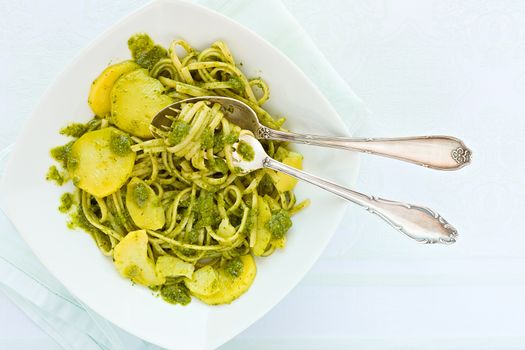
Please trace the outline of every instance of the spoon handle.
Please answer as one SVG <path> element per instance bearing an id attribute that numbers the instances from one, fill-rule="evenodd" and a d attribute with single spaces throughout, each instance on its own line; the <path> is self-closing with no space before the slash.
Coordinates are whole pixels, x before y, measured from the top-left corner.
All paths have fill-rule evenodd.
<path id="1" fill-rule="evenodd" d="M 425 167 L 441 170 L 456 170 L 470 163 L 471 157 L 471 151 L 466 147 L 462 141 L 456 138 L 448 136 L 423 136 L 396 138 L 356 138 L 332 137 L 304 134 L 300 134 L 281 131 L 276 130 L 265 127 L 261 127 L 258 131 L 258 138 L 328 147 L 361 152 L 383 156 L 400 160 L 416 164 Z"/>
<path id="2" fill-rule="evenodd" d="M 263 166 L 292 176 L 310 183 L 339 196 L 362 207 L 366 210 L 377 215 L 397 230 L 405 234 L 411 238 L 421 243 L 435 243 L 450 244 L 455 242 L 457 237 L 457 233 L 456 229 L 437 213 L 425 207 L 383 199 L 377 197 L 366 195 L 336 184 L 279 162 L 267 156 L 263 162 Z"/>

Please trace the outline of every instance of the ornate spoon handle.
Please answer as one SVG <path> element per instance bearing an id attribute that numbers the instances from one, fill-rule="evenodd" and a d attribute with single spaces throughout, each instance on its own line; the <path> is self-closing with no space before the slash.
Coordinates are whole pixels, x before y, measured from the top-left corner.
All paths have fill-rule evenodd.
<path id="1" fill-rule="evenodd" d="M 282 141 L 328 147 L 356 151 L 393 158 L 435 169 L 442 170 L 456 170 L 470 163 L 471 155 L 471 151 L 466 147 L 462 141 L 456 138 L 447 136 L 429 136 L 394 138 L 365 138 L 361 139 L 355 138 L 333 137 L 322 136 L 306 134 L 299 134 L 280 131 L 265 127 L 261 127 L 258 131 L 258 138 L 263 139 L 269 139 Z"/>
<path id="2" fill-rule="evenodd" d="M 423 243 L 437 243 L 450 244 L 455 242 L 457 237 L 457 232 L 455 228 L 449 224 L 445 219 L 435 212 L 427 208 L 419 206 L 388 200 L 366 195 L 349 189 L 279 162 L 267 156 L 262 163 L 264 167 L 279 171 L 308 182 L 335 194 L 347 200 L 359 205 L 368 211 L 379 216 L 398 231 L 400 231 L 416 241 Z"/>

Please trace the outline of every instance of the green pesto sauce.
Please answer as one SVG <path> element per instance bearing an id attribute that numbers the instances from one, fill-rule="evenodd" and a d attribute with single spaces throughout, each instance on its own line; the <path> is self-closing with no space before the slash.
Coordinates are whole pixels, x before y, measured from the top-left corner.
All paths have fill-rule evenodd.
<path id="1" fill-rule="evenodd" d="M 67 193 L 67 192 L 63 194 L 62 195 L 60 199 L 60 204 L 59 208 L 58 208 L 60 212 L 65 213 L 69 211 L 72 207 L 75 201 L 74 199 L 74 195 L 71 193 Z"/>
<path id="2" fill-rule="evenodd" d="M 132 191 L 133 199 L 136 204 L 140 207 L 144 207 L 150 195 L 148 187 L 144 184 L 142 183 L 138 183 L 133 187 Z"/>
<path id="3" fill-rule="evenodd" d="M 76 158 L 70 155 L 68 158 L 67 163 L 67 167 L 68 171 L 71 171 L 78 167 L 79 162 L 78 158 Z"/>
<path id="4" fill-rule="evenodd" d="M 243 262 L 242 261 L 239 257 L 236 257 L 228 262 L 225 268 L 228 273 L 235 278 L 240 276 L 242 273 L 244 266 Z"/>
<path id="5" fill-rule="evenodd" d="M 169 134 L 168 137 L 168 141 L 170 145 L 176 145 L 180 143 L 189 133 L 190 129 L 190 127 L 186 122 L 175 120 L 172 125 L 172 129 Z"/>
<path id="6" fill-rule="evenodd" d="M 186 241 L 190 244 L 194 244 L 198 243 L 200 234 L 198 230 L 192 230 L 186 233 Z"/>
<path id="7" fill-rule="evenodd" d="M 85 124 L 86 132 L 95 130 L 99 128 L 101 124 L 101 119 L 100 119 L 97 117 L 94 118 Z"/>
<path id="8" fill-rule="evenodd" d="M 244 85 L 240 78 L 236 77 L 229 77 L 231 78 L 227 81 L 231 84 L 231 88 L 236 92 L 239 93 L 244 89 Z"/>
<path id="9" fill-rule="evenodd" d="M 131 151 L 131 142 L 132 144 L 131 138 L 126 134 L 113 132 L 111 136 L 110 143 L 110 148 L 113 153 L 119 156 L 124 156 L 128 155 Z"/>
<path id="10" fill-rule="evenodd" d="M 60 186 L 64 184 L 65 180 L 63 175 L 59 172 L 58 168 L 54 165 L 50 167 L 46 175 L 46 180 L 50 181 L 54 181 L 56 184 Z"/>
<path id="11" fill-rule="evenodd" d="M 67 167 L 68 160 L 71 153 L 71 149 L 73 145 L 74 141 L 72 141 L 62 146 L 60 146 L 53 148 L 50 152 L 51 156 L 65 168 Z"/>
<path id="12" fill-rule="evenodd" d="M 147 51 L 154 47 L 154 42 L 148 34 L 144 33 L 138 33 L 128 38 L 128 47 L 130 50 L 134 59 L 136 59 L 136 57 L 139 53 Z"/>
<path id="13" fill-rule="evenodd" d="M 127 209 L 123 207 L 123 210 L 122 210 L 115 215 L 114 216 L 117 225 L 121 227 L 121 228 L 125 230 L 126 229 L 126 225 L 132 226 L 133 222 L 129 213 Z"/>
<path id="14" fill-rule="evenodd" d="M 223 174 L 225 174 L 227 173 L 229 169 L 226 162 L 223 159 L 219 158 L 215 158 L 213 162 L 213 168 L 214 170 Z"/>
<path id="15" fill-rule="evenodd" d="M 136 62 L 138 64 L 144 68 L 151 69 L 160 59 L 168 57 L 167 51 L 163 47 L 159 45 L 155 45 L 154 41 L 145 33 L 138 33 L 129 38 L 128 43 L 128 47 L 131 52 L 133 58 Z"/>
<path id="16" fill-rule="evenodd" d="M 197 251 L 193 249 L 189 248 L 181 248 L 177 250 L 179 251 L 179 252 L 187 257 L 194 257 L 197 253 Z"/>
<path id="17" fill-rule="evenodd" d="M 166 49 L 158 45 L 154 45 L 150 50 L 139 53 L 135 59 L 136 63 L 140 65 L 140 66 L 149 70 L 154 67 L 157 62 L 164 58 L 167 58 L 168 56 Z"/>
<path id="18" fill-rule="evenodd" d="M 179 201 L 179 207 L 184 208 L 188 208 L 191 202 L 190 197 L 188 196 Z M 181 212 L 181 215 L 185 213 Z"/>
<path id="19" fill-rule="evenodd" d="M 205 128 L 201 136 L 201 148 L 204 149 L 209 149 L 213 147 L 214 145 L 214 137 L 213 132 L 211 129 L 207 128 Z"/>
<path id="20" fill-rule="evenodd" d="M 270 195 L 274 190 L 275 187 L 271 178 L 268 174 L 265 174 L 262 178 L 258 185 L 258 193 L 262 196 L 266 195 L 266 194 Z"/>
<path id="21" fill-rule="evenodd" d="M 231 134 L 225 135 L 223 138 L 224 143 L 228 145 L 231 145 L 235 143 L 238 139 L 239 134 L 231 133 Z"/>
<path id="22" fill-rule="evenodd" d="M 78 138 L 82 136 L 87 130 L 87 126 L 83 124 L 79 123 L 71 123 L 65 127 L 60 130 L 60 134 L 67 136 Z"/>
<path id="23" fill-rule="evenodd" d="M 72 229 L 76 228 L 80 228 L 89 233 L 93 236 L 100 234 L 101 232 L 100 230 L 91 224 L 85 216 L 81 204 L 79 204 L 76 211 L 70 214 L 70 221 L 68 224 L 68 228 Z"/>
<path id="24" fill-rule="evenodd" d="M 191 302 L 191 297 L 187 288 L 183 283 L 163 285 L 160 290 L 160 294 L 163 299 L 167 302 L 173 304 L 177 304 L 186 305 Z"/>
<path id="25" fill-rule="evenodd" d="M 227 145 L 231 145 L 235 143 L 238 139 L 238 135 L 237 135 L 233 133 L 227 135 L 223 135 L 225 134 L 219 132 L 214 134 L 214 143 L 213 145 L 214 151 L 219 151 L 223 149 Z"/>
<path id="26" fill-rule="evenodd" d="M 233 173 L 234 174 L 240 174 L 244 173 L 244 170 L 241 168 L 237 166 L 235 168 L 234 166 Z"/>
<path id="27" fill-rule="evenodd" d="M 197 229 L 208 226 L 216 227 L 220 222 L 220 217 L 217 205 L 215 204 L 213 194 L 205 190 L 201 189 L 199 196 L 196 201 L 193 207 L 193 211 L 196 217 L 196 222 L 194 226 L 196 230 Z"/>
<path id="28" fill-rule="evenodd" d="M 254 159 L 255 153 L 252 146 L 251 146 L 247 143 L 241 140 L 238 144 L 237 148 L 237 152 L 243 159 L 247 161 L 251 161 Z"/>
<path id="29" fill-rule="evenodd" d="M 133 264 L 128 266 L 127 266 L 125 270 L 124 271 L 124 275 L 128 276 L 131 280 L 139 276 L 143 273 L 141 268 L 137 265 Z"/>
<path id="30" fill-rule="evenodd" d="M 268 222 L 267 222 L 265 226 L 271 233 L 273 238 L 277 239 L 282 238 L 291 227 L 292 226 L 292 222 L 288 213 L 284 210 L 280 210 L 272 215 Z"/>
<path id="31" fill-rule="evenodd" d="M 242 232 L 246 234 L 249 233 L 253 226 L 256 218 L 257 214 L 256 210 L 252 209 L 250 209 L 245 225 Z"/>

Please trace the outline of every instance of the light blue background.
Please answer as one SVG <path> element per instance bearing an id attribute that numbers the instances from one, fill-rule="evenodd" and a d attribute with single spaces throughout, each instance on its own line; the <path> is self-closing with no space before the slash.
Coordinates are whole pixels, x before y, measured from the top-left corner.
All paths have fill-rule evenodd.
<path id="1" fill-rule="evenodd" d="M 297 349 L 397 348 L 438 349 L 451 348 L 494 349 L 525 348 L 525 226 L 522 219 L 525 208 L 524 164 L 523 157 L 525 126 L 523 95 L 525 91 L 525 3 L 516 1 L 358 0 L 344 1 L 284 0 L 286 5 L 341 75 L 365 102 L 373 114 L 356 133 L 365 136 L 398 136 L 422 134 L 451 134 L 462 138 L 474 151 L 474 164 L 460 172 L 442 173 L 372 157 L 363 157 L 358 187 L 360 191 L 427 205 L 438 210 L 460 230 L 461 238 L 455 246 L 419 246 L 388 228 L 380 221 L 357 209 L 351 209 L 323 257 L 295 290 L 272 311 L 229 344 L 224 349 L 258 348 Z M 77 52 L 110 25 L 146 1 L 14 1 L 0 0 L 0 40 L 3 52 L 0 58 L 0 148 L 14 141 L 18 131 L 44 90 Z M 59 348 L 0 293 L 0 348 L 21 349 L 54 349 Z"/>

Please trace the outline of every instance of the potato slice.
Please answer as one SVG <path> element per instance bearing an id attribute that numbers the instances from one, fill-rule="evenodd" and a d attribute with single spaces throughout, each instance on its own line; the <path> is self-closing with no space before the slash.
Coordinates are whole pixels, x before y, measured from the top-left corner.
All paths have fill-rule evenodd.
<path id="1" fill-rule="evenodd" d="M 162 228 L 165 223 L 165 213 L 159 199 L 154 190 L 141 179 L 135 177 L 130 180 L 127 186 L 126 201 L 126 206 L 133 221 L 139 228 L 155 230 Z"/>
<path id="2" fill-rule="evenodd" d="M 205 295 L 192 292 L 193 295 L 206 303 L 211 305 L 226 304 L 230 303 L 246 292 L 252 284 L 256 274 L 256 267 L 254 259 L 251 255 L 247 255 L 240 257 L 240 258 L 243 263 L 243 268 L 242 272 L 238 277 L 234 277 L 223 268 L 218 269 L 218 291 L 210 295 Z"/>
<path id="3" fill-rule="evenodd" d="M 271 233 L 265 226 L 265 225 L 271 217 L 271 212 L 268 204 L 263 197 L 259 196 L 258 199 L 258 212 L 257 223 L 256 238 L 255 243 L 253 247 L 253 253 L 257 256 L 261 256 L 265 251 L 267 246 L 270 241 L 271 237 Z"/>
<path id="4" fill-rule="evenodd" d="M 139 68 L 141 67 L 134 62 L 127 60 L 107 67 L 92 83 L 88 99 L 88 103 L 93 112 L 99 117 L 103 117 L 109 114 L 111 110 L 111 101 L 110 96 L 111 90 L 116 80 L 124 74 Z"/>
<path id="5" fill-rule="evenodd" d="M 148 237 L 145 230 L 130 231 L 115 247 L 113 256 L 115 265 L 120 274 L 124 277 L 129 278 L 136 283 L 147 286 L 154 286 L 164 284 L 165 278 L 156 274 L 155 265 L 152 259 L 147 256 L 147 251 Z"/>
<path id="6" fill-rule="evenodd" d="M 192 293 L 196 293 L 200 295 L 207 296 L 211 295 L 217 292 L 219 288 L 218 281 L 218 272 L 211 266 L 205 266 L 195 271 L 192 278 L 185 278 L 184 281 L 185 284 Z"/>
<path id="7" fill-rule="evenodd" d="M 152 138 L 149 126 L 154 116 L 162 109 L 173 102 L 172 98 L 163 94 L 164 88 L 160 81 L 149 76 L 147 70 L 143 69 L 138 69 L 124 75 L 117 80 L 111 92 L 111 122 L 123 130 L 141 138 Z"/>
<path id="8" fill-rule="evenodd" d="M 68 170 L 76 186 L 97 197 L 104 197 L 113 193 L 123 186 L 128 179 L 132 171 L 134 165 L 136 154 L 129 148 L 130 142 L 129 136 L 113 127 L 104 128 L 104 129 L 88 132 L 75 141 L 72 147 L 68 162 Z"/>
<path id="9" fill-rule="evenodd" d="M 275 186 L 278 191 L 283 192 L 292 190 L 295 186 L 298 180 L 293 177 L 280 172 L 277 172 L 274 178 Z M 287 165 L 291 166 L 298 169 L 302 169 L 302 165 L 303 157 L 301 154 L 294 152 L 289 152 L 288 157 L 284 158 L 282 162 Z"/>
<path id="10" fill-rule="evenodd" d="M 176 257 L 166 255 L 158 257 L 156 263 L 156 271 L 157 275 L 165 277 L 173 277 L 184 276 L 190 278 L 192 278 L 194 271 L 194 265 L 186 262 Z"/>

